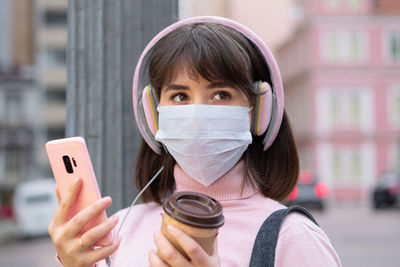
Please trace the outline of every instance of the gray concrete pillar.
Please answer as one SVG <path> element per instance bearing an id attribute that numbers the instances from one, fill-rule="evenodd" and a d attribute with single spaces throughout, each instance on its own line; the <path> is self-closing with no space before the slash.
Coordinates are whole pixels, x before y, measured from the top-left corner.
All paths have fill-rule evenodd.
<path id="1" fill-rule="evenodd" d="M 67 119 L 66 136 L 83 136 L 86 140 L 99 185 L 103 196 L 110 195 L 113 199 L 113 203 L 107 212 L 110 214 L 123 207 L 128 206 L 136 194 L 133 182 L 136 155 L 140 145 L 141 137 L 134 120 L 131 91 L 133 72 L 141 52 L 149 40 L 164 27 L 177 20 L 178 16 L 178 0 L 69 0 L 68 15 L 68 38 L 67 57 L 68 73 L 67 96 Z"/>

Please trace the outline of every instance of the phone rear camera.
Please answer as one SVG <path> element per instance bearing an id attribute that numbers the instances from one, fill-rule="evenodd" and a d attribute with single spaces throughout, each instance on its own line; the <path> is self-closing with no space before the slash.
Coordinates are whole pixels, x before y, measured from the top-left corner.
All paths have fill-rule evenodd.
<path id="1" fill-rule="evenodd" d="M 73 172 L 73 170 L 70 158 L 68 157 L 70 156 L 64 155 L 63 158 L 63 160 L 67 173 L 72 174 Z"/>

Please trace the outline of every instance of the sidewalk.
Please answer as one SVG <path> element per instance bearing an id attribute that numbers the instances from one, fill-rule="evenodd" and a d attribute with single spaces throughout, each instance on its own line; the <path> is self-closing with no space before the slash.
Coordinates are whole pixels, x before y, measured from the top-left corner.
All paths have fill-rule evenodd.
<path id="1" fill-rule="evenodd" d="M 8 219 L 0 219 L 0 243 L 4 243 L 11 240 L 15 240 L 17 237 L 17 228 L 16 224 L 12 221 Z"/>

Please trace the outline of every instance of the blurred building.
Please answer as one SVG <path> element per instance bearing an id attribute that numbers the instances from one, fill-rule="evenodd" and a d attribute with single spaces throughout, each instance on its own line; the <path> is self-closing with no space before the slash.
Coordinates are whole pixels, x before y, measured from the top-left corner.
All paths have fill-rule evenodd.
<path id="1" fill-rule="evenodd" d="M 67 37 L 67 18 L 68 0 L 35 0 L 35 15 L 36 53 L 36 65 L 38 72 L 38 82 L 44 93 L 45 101 L 43 107 L 43 112 L 44 126 L 46 130 L 43 141 L 40 143 L 42 149 L 39 151 L 40 165 L 43 170 L 49 171 L 49 163 L 44 148 L 45 141 L 65 137 L 66 111 L 66 86 L 67 82 L 66 59 Z"/>
<path id="2" fill-rule="evenodd" d="M 0 47 L 0 203 L 9 202 L 13 190 L 17 184 L 24 180 L 35 179 L 51 174 L 44 148 L 45 143 L 48 139 L 64 137 L 65 125 L 66 54 L 67 26 L 66 22 L 67 10 L 67 0 L 1 0 L 0 5 L 0 34 L 1 38 Z"/>
<path id="3" fill-rule="evenodd" d="M 41 94 L 35 77 L 34 58 L 33 5 L 32 1 L 10 1 L 2 0 L 0 4 L 0 34 L 1 38 L 0 49 L 0 204 L 9 203 L 13 188 L 23 180 L 32 178 L 37 175 L 35 151 L 36 151 L 36 142 L 42 133 L 40 110 L 41 103 Z"/>
<path id="4" fill-rule="evenodd" d="M 400 7 L 400 0 L 307 0 L 294 3 L 303 16 L 291 38 L 282 45 L 278 52 L 278 60 L 284 80 L 286 107 L 294 129 L 300 153 L 301 168 L 315 170 L 322 179 L 333 186 L 333 196 L 337 199 L 361 199 L 375 180 L 378 174 L 386 170 L 400 167 Z"/>
<path id="5" fill-rule="evenodd" d="M 270 49 L 274 51 L 277 46 L 290 36 L 299 16 L 297 6 L 292 4 L 294 0 L 245 0 L 205 0 L 201 1 L 193 0 L 181 0 L 179 3 L 179 12 L 180 19 L 195 16 L 210 15 L 226 17 L 237 21 L 247 26 L 263 39 Z"/>

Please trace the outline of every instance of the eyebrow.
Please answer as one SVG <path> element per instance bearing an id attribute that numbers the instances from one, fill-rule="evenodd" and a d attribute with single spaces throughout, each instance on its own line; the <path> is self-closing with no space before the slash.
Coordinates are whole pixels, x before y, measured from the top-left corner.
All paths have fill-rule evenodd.
<path id="1" fill-rule="evenodd" d="M 165 89 L 165 91 L 172 90 L 188 90 L 189 88 L 189 86 L 177 84 L 169 84 Z"/>
<path id="2" fill-rule="evenodd" d="M 169 84 L 165 89 L 165 91 L 172 90 L 189 90 L 190 88 L 189 86 L 178 84 Z M 209 89 L 222 88 L 228 87 L 232 87 L 226 82 L 212 82 L 205 88 Z"/>

